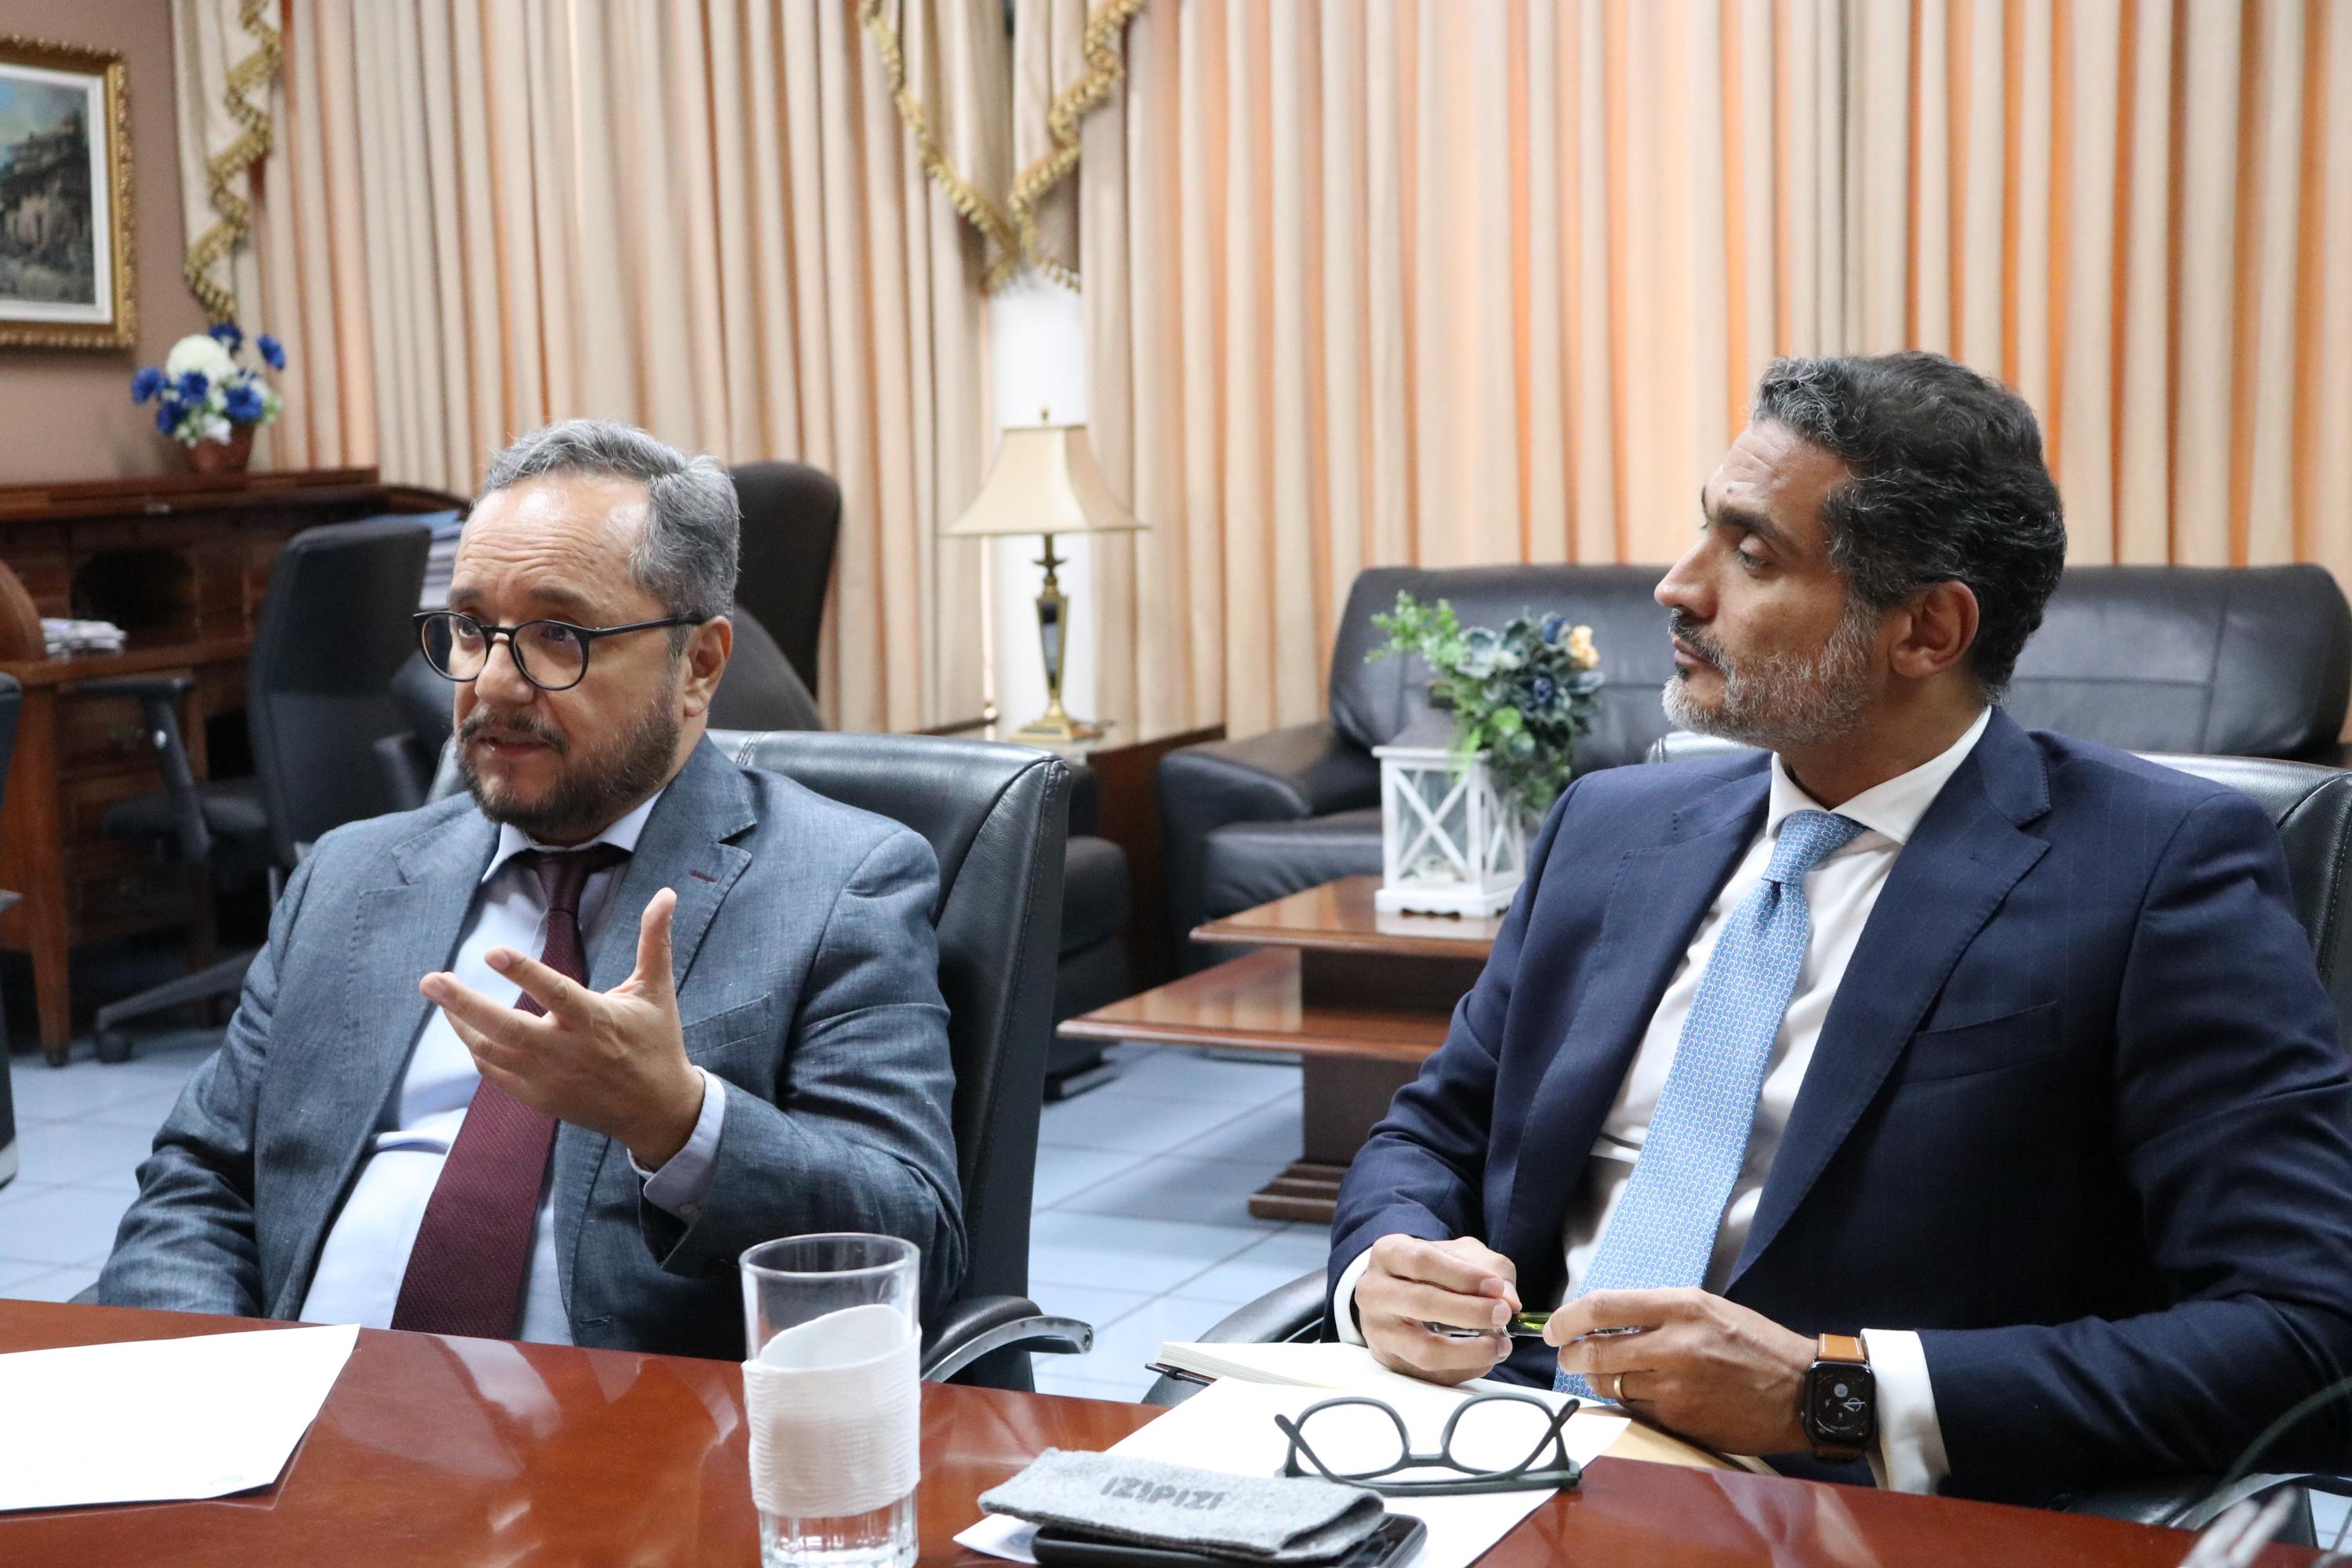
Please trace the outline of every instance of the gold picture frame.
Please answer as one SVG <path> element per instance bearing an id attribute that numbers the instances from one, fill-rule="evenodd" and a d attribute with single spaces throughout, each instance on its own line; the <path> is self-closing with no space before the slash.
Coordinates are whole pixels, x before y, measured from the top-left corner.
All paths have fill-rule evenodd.
<path id="1" fill-rule="evenodd" d="M 0 36 L 0 347 L 128 350 L 136 340 L 131 157 L 126 65 L 121 53 L 13 36 Z"/>

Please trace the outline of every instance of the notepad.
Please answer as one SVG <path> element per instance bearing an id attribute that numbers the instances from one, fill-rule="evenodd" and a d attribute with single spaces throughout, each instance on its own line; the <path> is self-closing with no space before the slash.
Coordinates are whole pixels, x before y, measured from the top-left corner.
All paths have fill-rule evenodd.
<path id="1" fill-rule="evenodd" d="M 1531 1392 L 1524 1385 L 1477 1378 L 1449 1391 L 1381 1365 L 1364 1346 L 1337 1342 L 1255 1343 L 1168 1342 L 1161 1346 L 1160 1365 L 1204 1378 L 1311 1388 L 1390 1399 L 1427 1399 L 1433 1393 L 1459 1398 L 1478 1392 Z M 1720 1455 L 1636 1420 L 1627 1422 L 1601 1453 L 1604 1456 L 1717 1469 L 1745 1468 L 1764 1476 L 1777 1473 L 1762 1461 L 1746 1457 Z"/>
<path id="2" fill-rule="evenodd" d="M 0 1511 L 218 1498 L 272 1484 L 315 1417 L 354 1347 L 358 1328 L 342 1324 L 0 1353 Z"/>

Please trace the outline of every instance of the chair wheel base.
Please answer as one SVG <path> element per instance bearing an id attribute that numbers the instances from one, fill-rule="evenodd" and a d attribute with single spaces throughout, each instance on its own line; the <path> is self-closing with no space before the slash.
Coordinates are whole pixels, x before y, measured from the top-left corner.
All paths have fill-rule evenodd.
<path id="1" fill-rule="evenodd" d="M 102 1064 L 118 1065 L 131 1060 L 135 1051 L 130 1037 L 114 1030 L 102 1030 L 96 1033 L 94 1040 L 97 1059 Z"/>

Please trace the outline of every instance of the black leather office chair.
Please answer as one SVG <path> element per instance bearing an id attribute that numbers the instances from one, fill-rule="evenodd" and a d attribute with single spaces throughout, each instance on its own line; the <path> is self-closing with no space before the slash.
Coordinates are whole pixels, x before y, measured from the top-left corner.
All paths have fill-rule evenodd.
<path id="1" fill-rule="evenodd" d="M 819 637 L 840 523 L 842 504 L 839 485 L 824 471 L 795 461 L 760 461 L 736 465 L 731 470 L 741 510 L 738 603 L 757 616 L 810 691 L 819 686 Z"/>
<path id="2" fill-rule="evenodd" d="M 970 1259 L 962 1292 L 941 1321 L 927 1325 L 924 1376 L 1029 1388 L 1027 1350 L 1077 1353 L 1091 1346 L 1091 1329 L 1072 1320 L 1046 1317 L 1026 1297 L 1029 1232 L 1042 1089 L 1054 990 L 1069 770 L 1050 754 L 990 742 L 913 736 L 799 732 L 752 734 L 713 731 L 710 738 L 732 761 L 784 775 L 825 796 L 903 822 L 929 840 L 940 863 L 940 894 L 934 919 L 957 1089 L 952 1117 Z"/>
<path id="3" fill-rule="evenodd" d="M 273 886 L 327 830 L 392 808 L 375 754 L 375 741 L 408 728 L 388 689 L 394 673 L 415 648 L 411 618 L 425 569 L 431 531 L 412 517 L 386 517 L 305 530 L 287 543 L 273 569 L 248 661 L 247 715 L 257 775 L 197 784 L 178 728 L 176 704 L 194 685 L 187 677 L 135 677 L 82 682 L 77 694 L 136 698 L 157 752 L 164 789 L 116 803 L 103 822 L 110 837 L 212 865 L 219 877 L 266 869 Z M 123 1061 L 131 1051 L 122 1024 L 194 1002 L 235 995 L 253 954 L 248 951 L 100 1009 L 94 1034 L 100 1060 Z"/>
<path id="4" fill-rule="evenodd" d="M 2338 1013 L 2340 1031 L 2352 1041 L 2352 911 L 2345 908 L 2352 885 L 2352 771 L 2291 760 L 2144 752 L 2146 759 L 2242 791 L 2268 810 L 2282 837 L 2297 917 L 2312 941 L 2316 966 Z M 1208 1342 L 1286 1342 L 1328 1339 L 1325 1270 L 1301 1276 L 1224 1317 L 1199 1337 Z M 2075 1510 L 2183 1528 L 2201 1528 L 2217 1510 L 2206 1506 L 2216 1477 L 2164 1478 L 2087 1494 L 2069 1506 Z M 1675 731 L 1653 743 L 1647 760 L 1672 763 L 1745 749 L 1733 742 Z M 2291 1480 L 2339 1491 L 2344 1484 L 2332 1477 L 2252 1477 L 2235 1495 L 2251 1495 Z M 1145 1404 L 1172 1405 L 1188 1396 L 1199 1385 L 1163 1376 L 1146 1395 Z M 2309 1545 L 2312 1527 L 2307 1508 L 2282 1539 Z"/>
<path id="5" fill-rule="evenodd" d="M 16 1176 L 19 1164 L 10 1079 L 10 1053 L 4 997 L 0 998 L 0 1187 L 4 1187 Z M 0 805 L 5 805 L 5 789 L 21 700 L 21 688 L 14 677 L 0 673 Z M 16 903 L 18 895 L 0 889 L 0 911 Z"/>
<path id="6" fill-rule="evenodd" d="M 394 674 L 386 696 L 404 719 L 404 729 L 376 739 L 373 749 L 388 810 L 413 810 L 427 803 L 443 752 L 453 732 L 453 685 L 431 668 L 420 651 L 413 651 Z"/>
<path id="7" fill-rule="evenodd" d="M 713 729 L 749 731 L 822 731 L 825 726 L 813 697 L 795 668 L 761 619 L 739 603 L 730 616 L 734 630 L 732 652 L 707 719 Z"/>

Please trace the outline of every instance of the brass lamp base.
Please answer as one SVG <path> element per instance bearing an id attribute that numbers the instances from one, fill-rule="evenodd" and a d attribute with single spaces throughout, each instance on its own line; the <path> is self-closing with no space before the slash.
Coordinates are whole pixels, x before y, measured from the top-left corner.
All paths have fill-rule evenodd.
<path id="1" fill-rule="evenodd" d="M 1014 742 L 1044 746 L 1063 746 L 1100 739 L 1111 727 L 1110 722 L 1097 722 L 1075 719 L 1065 711 L 1056 697 L 1046 712 L 1013 732 L 1007 739 Z"/>
<path id="2" fill-rule="evenodd" d="M 1035 600 L 1049 701 L 1046 712 L 1011 734 L 1010 741 L 1045 747 L 1066 746 L 1101 738 L 1109 725 L 1074 719 L 1062 706 L 1064 637 L 1067 601 L 1059 587 L 1056 568 L 1067 562 L 1055 554 L 1052 533 L 1045 533 L 1044 557 L 1036 563 L 1045 569 L 1040 592 Z"/>

